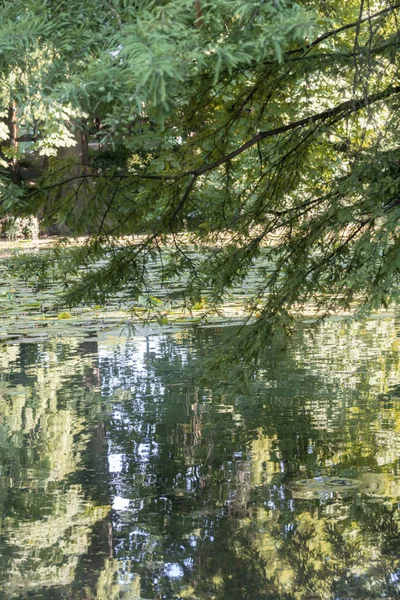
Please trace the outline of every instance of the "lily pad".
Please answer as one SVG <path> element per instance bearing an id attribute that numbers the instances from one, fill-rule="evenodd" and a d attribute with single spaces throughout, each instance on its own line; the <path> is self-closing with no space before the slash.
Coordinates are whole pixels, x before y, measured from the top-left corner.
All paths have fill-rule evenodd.
<path id="1" fill-rule="evenodd" d="M 288 486 L 291 490 L 294 498 L 306 499 L 317 498 L 332 494 L 348 494 L 359 489 L 363 484 L 360 480 L 348 478 L 323 476 L 309 479 L 301 479 L 291 482 Z"/>
<path id="2" fill-rule="evenodd" d="M 70 313 L 65 311 L 58 314 L 57 318 L 61 320 L 71 319 L 71 315 Z"/>

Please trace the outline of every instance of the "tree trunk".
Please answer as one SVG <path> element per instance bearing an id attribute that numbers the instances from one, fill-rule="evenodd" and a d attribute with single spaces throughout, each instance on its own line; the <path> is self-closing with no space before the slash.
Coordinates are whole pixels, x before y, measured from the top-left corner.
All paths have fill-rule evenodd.
<path id="1" fill-rule="evenodd" d="M 57 178 L 64 183 L 55 188 L 48 194 L 46 203 L 43 210 L 43 215 L 53 214 L 56 221 L 48 225 L 48 232 L 53 235 L 66 235 L 79 233 L 83 234 L 88 233 L 88 227 L 85 223 L 85 208 L 91 193 L 91 181 L 87 176 L 89 163 L 87 130 L 85 120 L 77 124 L 75 135 L 76 145 L 59 149 L 55 162 L 58 174 Z M 64 162 L 64 168 L 60 167 Z"/>

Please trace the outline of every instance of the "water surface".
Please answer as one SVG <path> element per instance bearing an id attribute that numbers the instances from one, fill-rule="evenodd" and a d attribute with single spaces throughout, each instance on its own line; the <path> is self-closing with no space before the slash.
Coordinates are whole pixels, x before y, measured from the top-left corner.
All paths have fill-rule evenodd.
<path id="1" fill-rule="evenodd" d="M 161 335 L 138 336 L 129 341 L 98 342 L 88 333 L 88 339 L 4 344 L 0 353 L 0 599 L 149 600 L 227 600 L 400 598 L 400 339 L 396 318 L 384 317 L 348 327 L 340 320 L 302 331 L 286 353 L 268 352 L 256 375 L 249 376 L 248 384 L 227 382 L 224 373 L 210 375 L 200 386 L 195 367 L 215 346 L 222 332 L 217 328 Z"/>

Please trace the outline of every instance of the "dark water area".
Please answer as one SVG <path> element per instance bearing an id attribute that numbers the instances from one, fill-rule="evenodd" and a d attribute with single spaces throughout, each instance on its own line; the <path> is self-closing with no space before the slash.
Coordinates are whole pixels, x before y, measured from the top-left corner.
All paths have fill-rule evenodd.
<path id="1" fill-rule="evenodd" d="M 52 342 L 3 345 L 0 354 L 0 599 L 75 600 L 227 600 L 400 598 L 400 324 L 393 316 L 347 326 L 340 319 L 301 332 L 286 353 L 270 353 L 247 383 L 226 381 L 226 375 L 213 373 L 201 386 L 195 376 L 197 362 L 214 348 L 222 332 L 218 328 L 143 337 L 112 343 L 78 339 L 64 343 Z"/>

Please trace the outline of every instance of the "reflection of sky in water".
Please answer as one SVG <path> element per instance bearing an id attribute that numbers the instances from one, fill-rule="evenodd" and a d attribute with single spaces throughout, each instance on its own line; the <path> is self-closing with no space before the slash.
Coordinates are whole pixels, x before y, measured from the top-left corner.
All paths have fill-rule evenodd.
<path id="1" fill-rule="evenodd" d="M 129 509 L 130 505 L 130 501 L 127 499 L 122 498 L 118 496 L 114 496 L 112 503 L 112 508 L 116 511 L 124 511 Z"/>
<path id="2" fill-rule="evenodd" d="M 109 469 L 110 473 L 118 473 L 122 471 L 123 465 L 122 454 L 109 454 L 108 457 Z"/>
<path id="3" fill-rule="evenodd" d="M 165 575 L 173 579 L 174 578 L 181 578 L 184 574 L 184 572 L 182 568 L 179 564 L 173 563 L 166 563 L 164 566 L 164 571 Z"/>
<path id="4" fill-rule="evenodd" d="M 145 338 L 135 336 L 134 340 L 111 348 L 104 343 L 98 343 L 98 355 L 102 379 L 102 393 L 106 395 L 110 395 L 119 390 L 135 390 L 137 385 L 145 381 L 150 386 L 146 393 L 155 393 L 162 394 L 165 389 L 160 378 L 156 381 L 149 379 L 148 361 L 150 357 L 159 355 L 161 346 L 165 338 L 153 335 Z M 186 364 L 189 349 L 184 346 L 177 348 L 182 364 Z"/>

